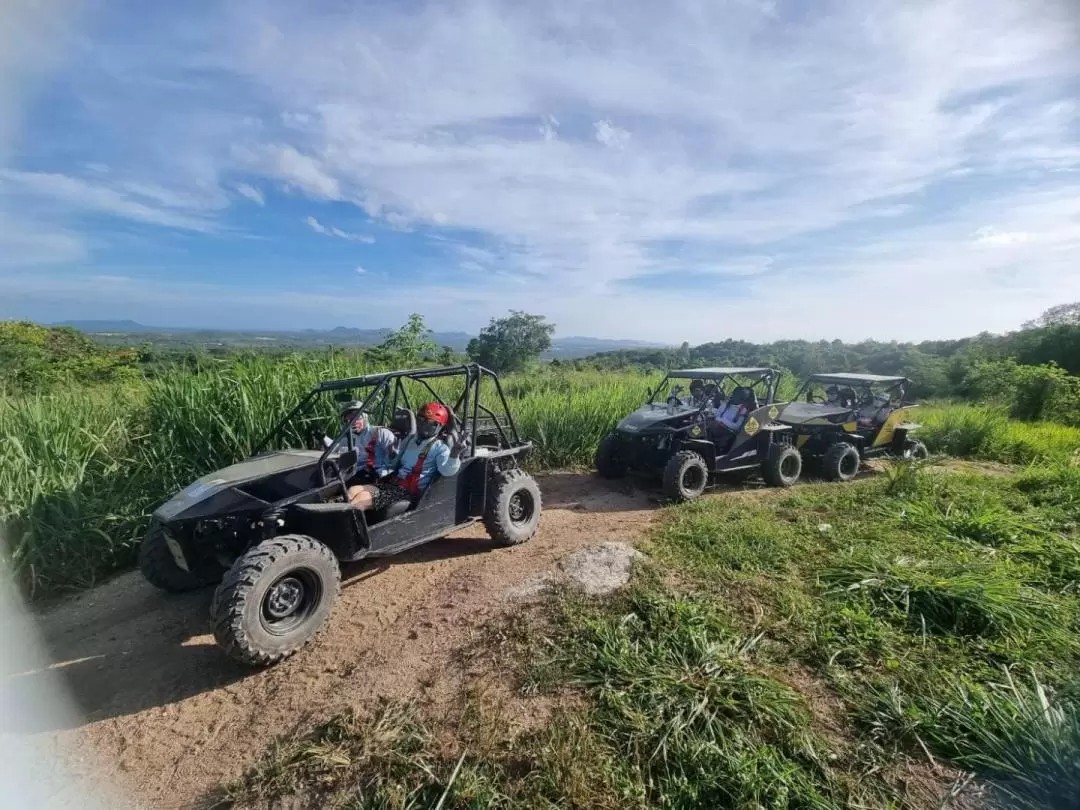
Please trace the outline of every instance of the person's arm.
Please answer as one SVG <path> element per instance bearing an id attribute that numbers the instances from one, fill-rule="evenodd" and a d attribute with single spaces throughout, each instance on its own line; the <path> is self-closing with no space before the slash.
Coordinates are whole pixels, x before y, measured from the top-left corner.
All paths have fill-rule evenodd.
<path id="1" fill-rule="evenodd" d="M 430 455 L 434 458 L 437 472 L 444 477 L 455 475 L 460 470 L 461 464 L 460 458 L 455 454 L 451 453 L 449 446 L 445 442 L 439 441 L 435 445 L 430 451 Z"/>
<path id="2" fill-rule="evenodd" d="M 378 432 L 375 451 L 376 455 L 375 464 L 375 471 L 377 476 L 381 477 L 393 471 L 395 467 L 395 451 L 396 438 L 392 432 L 387 429 L 383 429 Z"/>

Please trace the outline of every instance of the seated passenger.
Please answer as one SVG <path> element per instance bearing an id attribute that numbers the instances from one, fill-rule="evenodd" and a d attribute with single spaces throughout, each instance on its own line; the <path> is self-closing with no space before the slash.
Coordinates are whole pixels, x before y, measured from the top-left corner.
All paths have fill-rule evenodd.
<path id="1" fill-rule="evenodd" d="M 703 399 L 704 385 L 703 381 L 699 379 L 693 379 L 690 384 L 689 389 L 690 395 L 685 401 L 686 405 L 692 407 L 699 407 L 702 403 Z"/>
<path id="2" fill-rule="evenodd" d="M 710 433 L 717 444 L 721 446 L 726 446 L 742 427 L 751 408 L 751 403 L 749 393 L 746 389 L 737 388 L 725 405 L 716 412 L 716 417 L 710 428 Z"/>
<path id="3" fill-rule="evenodd" d="M 467 446 L 464 440 L 443 440 L 439 435 L 449 424 L 449 410 L 439 402 L 429 402 L 419 410 L 417 422 L 417 434 L 406 438 L 393 459 L 392 473 L 378 480 L 375 484 L 353 486 L 348 489 L 350 503 L 362 510 L 380 510 L 400 501 L 408 501 L 414 505 L 436 475 L 453 476 L 459 471 L 461 464 L 460 457 Z"/>
<path id="4" fill-rule="evenodd" d="M 893 409 L 889 397 L 874 395 L 869 398 L 858 411 L 858 424 L 866 427 L 883 424 Z"/>
<path id="5" fill-rule="evenodd" d="M 380 478 L 392 472 L 392 461 L 398 440 L 388 428 L 370 424 L 370 416 L 361 410 L 362 404 L 358 401 L 352 401 L 344 404 L 341 408 L 343 424 L 349 424 L 352 432 L 352 444 L 357 454 L 357 470 L 373 479 Z M 326 437 L 323 442 L 328 446 L 333 440 Z"/>

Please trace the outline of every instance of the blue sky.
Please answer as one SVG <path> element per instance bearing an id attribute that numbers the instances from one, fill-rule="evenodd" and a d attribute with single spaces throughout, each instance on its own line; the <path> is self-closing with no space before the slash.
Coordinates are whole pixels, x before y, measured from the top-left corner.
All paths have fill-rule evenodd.
<path id="1" fill-rule="evenodd" d="M 167 4 L 65 0 L 8 0 L 0 11 L 0 318 L 129 318 L 152 324 L 270 328 L 397 325 L 419 310 L 436 329 L 473 331 L 511 308 L 547 315 L 563 334 L 697 342 L 727 338 L 922 339 L 1013 329 L 1051 304 L 1080 299 L 1080 10 L 1069 0 L 980 0 L 805 2 L 798 0 L 707 0 L 669 3 L 621 2 L 300 3 L 253 0 Z"/>

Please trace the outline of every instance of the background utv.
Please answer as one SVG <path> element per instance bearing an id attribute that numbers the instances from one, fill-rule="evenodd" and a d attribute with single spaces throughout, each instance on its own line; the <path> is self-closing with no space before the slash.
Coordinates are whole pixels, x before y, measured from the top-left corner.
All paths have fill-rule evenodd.
<path id="1" fill-rule="evenodd" d="M 791 486 L 801 476 L 801 457 L 790 441 L 791 428 L 776 422 L 785 405 L 774 401 L 781 372 L 768 368 L 738 368 L 714 367 L 670 371 L 649 397 L 648 402 L 621 420 L 600 443 L 595 458 L 596 471 L 603 477 L 616 478 L 630 471 L 661 476 L 664 496 L 677 503 L 698 497 L 719 474 L 759 471 L 770 486 Z M 730 433 L 715 428 L 717 410 L 732 402 L 746 405 L 734 430 Z M 671 380 L 700 380 L 699 395 L 683 396 L 683 385 L 668 387 Z"/>
<path id="2" fill-rule="evenodd" d="M 814 466 L 826 480 L 848 481 L 858 474 L 862 460 L 883 456 L 923 459 L 928 456 L 927 447 L 913 436 L 919 425 L 910 421 L 913 404 L 905 398 L 912 381 L 904 377 L 849 373 L 824 373 L 810 376 L 779 419 L 792 428 L 795 442 L 806 462 Z"/>

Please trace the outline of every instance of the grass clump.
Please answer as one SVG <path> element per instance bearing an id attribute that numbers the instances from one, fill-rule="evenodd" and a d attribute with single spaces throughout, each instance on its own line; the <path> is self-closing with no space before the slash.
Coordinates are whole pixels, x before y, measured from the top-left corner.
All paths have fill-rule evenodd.
<path id="1" fill-rule="evenodd" d="M 736 634 L 706 603 L 652 593 L 637 593 L 615 612 L 604 612 L 576 624 L 568 655 L 572 683 L 584 688 L 594 701 L 593 720 L 645 786 L 650 806 L 681 808 L 779 806 L 844 807 L 844 792 L 827 767 L 828 746 L 812 732 L 808 706 L 794 690 L 767 674 L 756 659 L 759 637 Z"/>
<path id="2" fill-rule="evenodd" d="M 888 561 L 876 557 L 846 561 L 823 570 L 820 578 L 829 590 L 828 595 L 862 596 L 887 616 L 899 618 L 913 630 L 941 634 L 986 637 L 1008 635 L 1032 629 L 1047 632 L 1053 630 L 1052 603 L 1034 590 L 1026 588 L 1001 565 L 973 562 L 959 564 L 900 559 Z"/>
<path id="3" fill-rule="evenodd" d="M 1002 680 L 978 684 L 944 674 L 936 689 L 913 696 L 904 693 L 895 683 L 877 686 L 868 700 L 863 718 L 878 737 L 917 744 L 930 756 L 938 758 L 978 776 L 991 787 L 988 804 L 995 807 L 1052 810 L 1080 807 L 1080 708 L 1073 694 L 1052 695 L 1035 676 L 1029 685 L 1020 684 L 1005 669 Z"/>
<path id="4" fill-rule="evenodd" d="M 1005 410 L 991 406 L 955 405 L 928 407 L 918 415 L 922 426 L 919 436 L 933 452 L 964 458 L 977 458 L 1012 464 L 1055 463 L 1070 463 L 1076 460 L 1080 451 L 1080 428 L 1052 422 L 1027 422 L 1010 419 Z"/>

